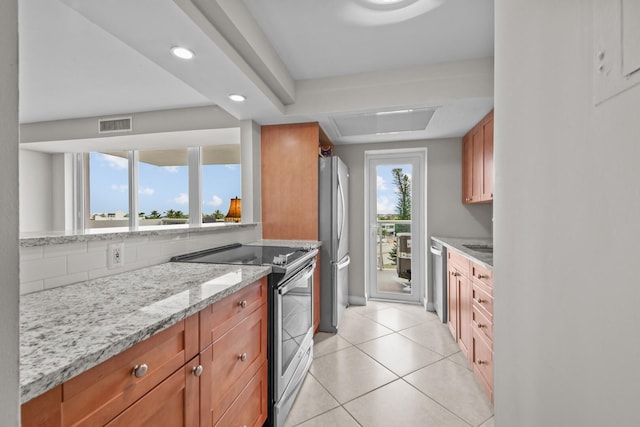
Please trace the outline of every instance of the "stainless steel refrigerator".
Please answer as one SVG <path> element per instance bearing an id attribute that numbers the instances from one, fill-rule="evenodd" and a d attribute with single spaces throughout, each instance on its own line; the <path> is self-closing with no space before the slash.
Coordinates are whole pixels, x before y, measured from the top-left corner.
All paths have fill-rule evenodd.
<path id="1" fill-rule="evenodd" d="M 319 159 L 319 239 L 323 242 L 320 251 L 320 323 L 319 330 L 325 332 L 336 332 L 339 326 L 340 320 L 344 311 L 348 305 L 349 258 L 349 171 L 346 165 L 336 156 Z"/>

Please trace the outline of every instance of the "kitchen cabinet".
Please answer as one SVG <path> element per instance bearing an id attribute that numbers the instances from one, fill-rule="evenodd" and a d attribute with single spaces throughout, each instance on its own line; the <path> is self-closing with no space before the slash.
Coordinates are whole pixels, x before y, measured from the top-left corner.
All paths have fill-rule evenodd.
<path id="1" fill-rule="evenodd" d="M 229 410 L 233 412 L 238 400 L 246 401 L 244 407 L 248 414 L 255 414 L 237 425 L 253 425 L 257 422 L 256 413 L 264 423 L 267 416 L 267 378 L 266 374 L 267 350 L 267 294 L 266 279 L 250 286 L 243 295 L 227 297 L 201 312 L 201 324 L 204 330 L 201 336 L 206 338 L 200 345 L 205 347 L 200 354 L 203 371 L 200 380 L 200 399 L 201 405 L 200 426 L 230 425 L 223 420 L 237 420 L 239 415 L 228 415 Z M 254 396 L 263 396 L 260 400 Z"/>
<path id="2" fill-rule="evenodd" d="M 21 408 L 21 425 L 24 427 L 34 427 L 38 426 L 57 427 L 61 427 L 61 412 L 62 390 L 62 386 L 59 386 L 23 404 Z"/>
<path id="3" fill-rule="evenodd" d="M 492 202 L 493 198 L 494 185 L 493 148 L 493 110 L 487 115 L 481 121 L 464 136 L 462 142 L 462 199 L 463 203 L 487 203 Z"/>
<path id="4" fill-rule="evenodd" d="M 319 193 L 318 168 L 319 146 L 325 151 L 332 149 L 333 145 L 317 122 L 305 123 L 261 126 L 261 172 L 262 204 L 262 230 L 264 239 L 306 240 L 318 240 L 318 199 Z M 320 265 L 318 257 L 314 281 L 314 331 L 318 330 L 320 318 Z"/>
<path id="5" fill-rule="evenodd" d="M 467 360 L 471 361 L 472 334 L 471 325 L 471 319 L 472 303 L 471 282 L 469 276 L 469 260 L 462 255 L 452 250 L 447 250 L 448 288 L 448 323 L 450 331 L 458 343 Z"/>
<path id="6" fill-rule="evenodd" d="M 198 319 L 195 315 L 159 333 L 76 377 L 69 380 L 62 385 L 62 426 L 95 425 L 105 425 L 124 410 L 133 404 L 183 366 L 197 354 L 197 331 Z M 153 401 L 159 402 L 156 396 Z M 197 399 L 197 395 L 189 398 Z M 157 396 L 165 395 L 160 392 Z"/>
<path id="7" fill-rule="evenodd" d="M 491 401 L 493 402 L 493 272 L 485 266 L 477 263 L 449 247 L 447 253 L 448 284 L 448 326 L 453 336 L 458 343 L 463 353 L 471 365 L 478 381 Z"/>
<path id="8" fill-rule="evenodd" d="M 129 427 L 155 425 L 186 426 L 219 426 L 234 425 L 261 426 L 267 418 L 268 391 L 267 338 L 267 278 L 262 279 L 224 298 L 184 320 L 170 327 L 22 405 L 22 425 L 51 427 L 100 425 Z"/>
<path id="9" fill-rule="evenodd" d="M 473 335 L 472 350 L 472 363 L 474 372 L 477 378 L 490 400 L 493 402 L 493 272 L 485 267 L 472 263 L 472 331 Z"/>
<path id="10" fill-rule="evenodd" d="M 262 199 L 262 219 L 263 239 L 318 240 L 318 166 L 319 146 L 333 146 L 317 122 L 292 124 L 261 126 L 261 177 Z"/>

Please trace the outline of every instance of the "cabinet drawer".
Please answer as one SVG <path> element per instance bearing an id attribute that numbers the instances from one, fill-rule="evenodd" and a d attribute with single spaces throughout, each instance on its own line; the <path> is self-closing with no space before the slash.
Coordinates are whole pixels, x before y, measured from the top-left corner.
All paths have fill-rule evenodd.
<path id="1" fill-rule="evenodd" d="M 474 303 L 473 305 L 472 318 L 472 324 L 474 328 L 484 334 L 487 339 L 492 343 L 493 339 L 492 322 L 487 318 L 483 312 L 484 310 Z"/>
<path id="2" fill-rule="evenodd" d="M 38 426 L 55 427 L 61 426 L 61 411 L 62 387 L 59 386 L 25 403 L 21 407 L 21 427 L 34 427 Z"/>
<path id="3" fill-rule="evenodd" d="M 188 349 L 193 347 L 193 335 L 184 329 L 189 322 L 185 320 L 157 334 L 63 384 L 62 389 L 62 412 L 63 426 L 103 425 L 125 409 L 173 373 L 188 361 Z M 140 377 L 136 377 L 134 371 L 136 366 L 140 367 L 137 372 Z M 143 365 L 147 366 L 146 372 L 142 376 Z"/>
<path id="4" fill-rule="evenodd" d="M 214 425 L 217 427 L 236 426 L 257 427 L 262 426 L 267 417 L 267 403 L 268 399 L 267 392 L 267 363 L 264 362 L 260 370 L 256 373 L 222 417 L 219 422 Z"/>
<path id="5" fill-rule="evenodd" d="M 128 427 L 157 426 L 190 427 L 198 424 L 198 379 L 192 372 L 193 367 L 198 365 L 197 357 L 193 362 L 180 369 L 144 396 L 106 425 L 106 427 Z"/>
<path id="6" fill-rule="evenodd" d="M 473 293 L 473 304 L 479 306 L 483 310 L 486 317 L 493 323 L 493 297 L 482 288 L 475 283 L 474 282 L 472 291 Z"/>
<path id="7" fill-rule="evenodd" d="M 493 290 L 493 271 L 479 264 L 471 263 L 471 272 L 475 283 L 479 283 L 485 286 L 485 288 L 492 296 Z"/>
<path id="8" fill-rule="evenodd" d="M 470 262 L 468 258 L 454 250 L 447 248 L 447 262 L 457 268 L 462 275 L 469 277 L 469 268 Z"/>
<path id="9" fill-rule="evenodd" d="M 202 425 L 214 425 L 224 412 L 234 401 L 250 379 L 256 374 L 267 359 L 267 307 L 265 303 L 261 309 L 255 311 L 238 324 L 201 353 L 201 360 L 205 369 L 201 379 L 201 399 L 204 408 L 210 408 L 210 413 L 205 412 L 201 415 L 204 420 L 210 420 Z"/>
<path id="10" fill-rule="evenodd" d="M 474 372 L 478 378 L 481 385 L 484 389 L 491 401 L 493 401 L 493 352 L 489 344 L 482 338 L 482 334 L 478 333 L 474 328 L 473 337 L 473 368 Z"/>
<path id="11" fill-rule="evenodd" d="M 235 325 L 246 316 L 267 302 L 267 281 L 266 277 L 254 283 L 213 304 L 200 312 L 200 349 L 203 350 Z"/>

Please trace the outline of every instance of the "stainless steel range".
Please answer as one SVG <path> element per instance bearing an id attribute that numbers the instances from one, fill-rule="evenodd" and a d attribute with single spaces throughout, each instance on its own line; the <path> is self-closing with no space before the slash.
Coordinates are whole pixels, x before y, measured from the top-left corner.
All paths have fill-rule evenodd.
<path id="1" fill-rule="evenodd" d="M 272 267 L 272 273 L 269 277 L 269 295 L 268 302 L 269 322 L 268 341 L 269 375 L 269 417 L 266 425 L 282 427 L 313 359 L 313 296 L 315 260 L 318 250 L 314 248 L 304 248 L 234 244 L 174 257 L 170 261 L 181 262 L 258 265 L 267 265 Z"/>

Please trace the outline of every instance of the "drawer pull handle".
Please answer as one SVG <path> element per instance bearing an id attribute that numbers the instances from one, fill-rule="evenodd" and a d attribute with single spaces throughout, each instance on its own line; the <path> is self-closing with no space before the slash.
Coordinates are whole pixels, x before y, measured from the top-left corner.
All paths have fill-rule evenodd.
<path id="1" fill-rule="evenodd" d="M 247 357 L 247 353 L 243 353 L 239 355 L 238 356 L 238 360 L 242 361 L 242 362 L 246 361 Z"/>
<path id="2" fill-rule="evenodd" d="M 484 363 L 484 365 L 488 364 L 488 362 L 483 360 L 479 360 L 481 359 L 477 360 L 477 364 L 479 365 L 483 365 Z"/>
<path id="3" fill-rule="evenodd" d="M 488 275 L 478 274 L 477 278 L 478 277 L 480 279 L 488 279 L 489 277 Z"/>
<path id="4" fill-rule="evenodd" d="M 148 365 L 146 364 L 142 364 L 140 365 L 136 365 L 133 369 L 132 374 L 137 378 L 141 378 L 145 376 L 148 370 Z"/>
<path id="5" fill-rule="evenodd" d="M 479 323 L 478 324 L 478 328 L 485 328 L 486 326 L 486 325 Z"/>
<path id="6" fill-rule="evenodd" d="M 238 302 L 238 306 L 240 306 L 242 308 L 246 308 L 247 306 L 247 301 L 245 300 L 243 300 Z"/>
<path id="7" fill-rule="evenodd" d="M 483 304 L 487 302 L 488 301 L 481 298 L 480 297 L 477 301 L 479 302 L 477 303 Z"/>
<path id="8" fill-rule="evenodd" d="M 204 370 L 202 365 L 199 365 L 192 368 L 192 374 L 198 377 L 202 375 L 203 371 Z"/>

